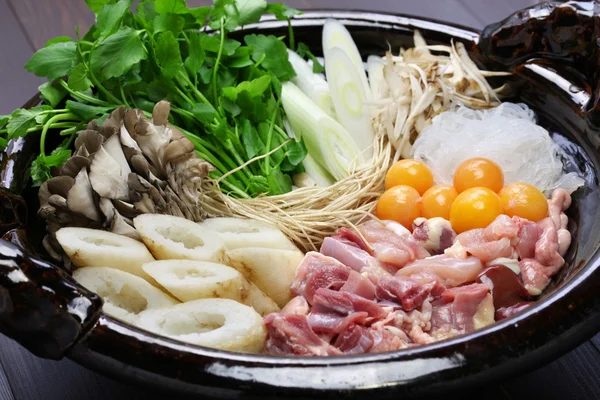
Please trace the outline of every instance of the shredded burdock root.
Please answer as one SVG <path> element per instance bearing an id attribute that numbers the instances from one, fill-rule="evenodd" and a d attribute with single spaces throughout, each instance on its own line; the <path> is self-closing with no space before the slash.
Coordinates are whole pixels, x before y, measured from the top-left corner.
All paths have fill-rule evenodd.
<path id="1" fill-rule="evenodd" d="M 357 225 L 366 218 L 371 217 L 378 199 L 385 189 L 385 175 L 392 163 L 401 157 L 410 157 L 413 141 L 430 122 L 434 116 L 449 109 L 452 102 L 460 102 L 472 108 L 489 108 L 499 105 L 498 94 L 504 87 L 494 89 L 486 82 L 486 77 L 508 75 L 508 73 L 480 71 L 471 59 L 462 43 L 453 43 L 449 46 L 428 46 L 418 31 L 414 32 L 415 47 L 401 52 L 402 56 L 393 56 L 390 51 L 382 59 L 384 63 L 383 81 L 370 83 L 379 89 L 373 103 L 373 122 L 376 134 L 374 141 L 374 155 L 372 163 L 357 169 L 348 177 L 328 187 L 304 187 L 282 195 L 242 199 L 230 197 L 218 190 L 218 182 L 204 179 L 205 190 L 200 195 L 199 202 L 208 213 L 217 216 L 236 216 L 261 220 L 275 225 L 304 251 L 318 250 L 324 238 L 333 235 L 339 227 Z"/>
<path id="2" fill-rule="evenodd" d="M 414 39 L 415 47 L 407 50 L 401 50 L 400 56 L 393 56 L 389 50 L 384 58 L 383 75 L 379 82 L 374 83 L 377 90 L 374 94 L 374 128 L 388 137 L 396 151 L 393 160 L 411 157 L 412 144 L 424 128 L 429 125 L 434 116 L 449 109 L 451 103 L 458 102 L 475 109 L 495 107 L 500 103 L 497 95 L 506 87 L 492 88 L 486 80 L 487 77 L 511 75 L 506 72 L 481 71 L 470 58 L 463 43 L 457 42 L 450 45 L 428 45 L 419 32 L 415 30 Z"/>

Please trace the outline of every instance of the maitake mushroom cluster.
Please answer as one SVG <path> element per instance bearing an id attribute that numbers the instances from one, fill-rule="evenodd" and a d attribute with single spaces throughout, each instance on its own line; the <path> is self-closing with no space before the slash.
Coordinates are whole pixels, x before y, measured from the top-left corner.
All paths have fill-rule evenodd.
<path id="1" fill-rule="evenodd" d="M 176 128 L 167 124 L 171 105 L 164 100 L 154 106 L 152 119 L 147 119 L 141 110 L 121 108 L 117 109 L 100 125 L 95 121 L 90 122 L 85 130 L 80 131 L 75 141 L 75 150 L 72 157 L 61 167 L 57 176 L 44 183 L 39 190 L 40 209 L 39 214 L 47 223 L 47 234 L 42 244 L 54 259 L 70 264 L 54 234 L 62 227 L 84 227 L 107 230 L 137 239 L 138 235 L 132 224 L 132 219 L 142 213 L 154 213 L 180 216 L 195 221 L 203 220 L 206 214 L 198 202 L 203 180 L 212 168 L 210 164 L 197 158 L 193 144 Z"/>

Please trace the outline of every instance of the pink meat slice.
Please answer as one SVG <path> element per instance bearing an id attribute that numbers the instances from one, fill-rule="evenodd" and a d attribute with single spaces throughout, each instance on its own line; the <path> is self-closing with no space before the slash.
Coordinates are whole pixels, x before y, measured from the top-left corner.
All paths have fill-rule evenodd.
<path id="1" fill-rule="evenodd" d="M 349 277 L 345 284 L 341 287 L 340 292 L 348 292 L 370 300 L 374 300 L 376 296 L 376 288 L 374 284 L 366 277 L 362 275 L 355 271 L 350 271 Z"/>
<path id="2" fill-rule="evenodd" d="M 513 258 L 514 254 L 514 250 L 511 243 L 511 239 L 507 237 L 503 237 L 497 240 L 489 240 L 489 238 L 486 234 L 484 229 L 476 229 L 464 232 L 458 235 L 456 239 L 465 250 L 468 253 L 484 262 L 488 262 L 498 258 Z"/>
<path id="3" fill-rule="evenodd" d="M 320 250 L 321 254 L 335 259 L 347 266 L 358 272 L 367 272 L 375 281 L 378 276 L 389 274 L 381 265 L 377 259 L 361 248 L 354 243 L 337 235 L 333 237 L 325 238 Z"/>
<path id="4" fill-rule="evenodd" d="M 369 221 L 359 227 L 360 231 L 373 250 L 375 257 L 382 263 L 396 270 L 402 268 L 408 263 L 414 260 L 424 258 L 431 255 L 423 248 L 411 237 L 405 237 L 399 236 L 376 221 Z"/>
<path id="5" fill-rule="evenodd" d="M 535 259 L 541 264 L 548 267 L 551 267 L 553 272 L 549 272 L 550 276 L 555 274 L 560 268 L 564 264 L 564 260 L 559 252 L 558 233 L 555 225 L 551 218 L 546 218 L 537 223 L 542 230 L 542 233 L 535 246 Z"/>
<path id="6" fill-rule="evenodd" d="M 343 353 L 333 346 L 319 338 L 312 330 L 308 323 L 307 317 L 303 315 L 274 313 L 266 316 L 264 320 L 267 330 L 267 340 L 265 346 L 265 353 L 270 355 L 283 356 L 331 356 L 340 355 Z"/>
<path id="7" fill-rule="evenodd" d="M 558 242 L 558 252 L 561 256 L 565 255 L 571 243 L 571 235 L 567 228 L 568 226 L 568 218 L 564 213 L 571 204 L 572 200 L 570 195 L 562 187 L 554 190 L 549 201 L 549 218 L 551 218 L 557 230 Z"/>
<path id="8" fill-rule="evenodd" d="M 507 215 L 500 215 L 493 221 L 484 230 L 484 236 L 486 240 L 491 241 L 499 240 L 503 238 L 507 238 L 511 240 L 516 237 L 517 237 L 519 229 L 518 225 Z"/>
<path id="9" fill-rule="evenodd" d="M 535 257 L 535 246 L 542 233 L 542 229 L 538 224 L 516 216 L 512 219 L 518 227 L 518 241 L 516 247 L 517 252 L 520 259 Z"/>
<path id="10" fill-rule="evenodd" d="M 424 284 L 410 277 L 402 276 L 393 276 L 388 277 L 382 277 L 379 281 L 376 290 L 376 294 L 378 299 L 386 301 L 391 301 L 400 304 L 405 311 L 409 311 L 421 307 L 423 303 L 431 293 L 437 282 L 431 282 L 428 284 Z"/>
<path id="11" fill-rule="evenodd" d="M 344 331 L 349 326 L 353 324 L 366 325 L 386 317 L 387 313 L 384 309 L 373 301 L 368 300 L 352 293 L 346 292 L 339 292 L 327 289 L 320 289 L 315 293 L 314 300 L 314 304 L 308 319 L 311 327 L 313 331 L 330 339 Z"/>
<path id="12" fill-rule="evenodd" d="M 400 338 L 392 333 L 386 329 L 375 329 L 371 328 L 370 332 L 374 340 L 374 346 L 370 349 L 369 353 L 374 353 L 387 352 L 399 350 L 407 347 L 408 344 L 407 341 Z"/>
<path id="13" fill-rule="evenodd" d="M 396 276 L 406 276 L 421 275 L 424 273 L 435 275 L 439 283 L 447 287 L 455 287 L 469 282 L 473 282 L 483 270 L 483 264 L 477 257 L 457 258 L 444 255 L 430 257 L 412 262 L 397 272 Z"/>
<path id="14" fill-rule="evenodd" d="M 347 228 L 341 227 L 336 233 L 335 237 L 340 238 L 338 239 L 344 240 L 351 243 L 360 249 L 370 254 L 372 251 L 368 243 L 367 244 L 356 231 Z"/>
<path id="15" fill-rule="evenodd" d="M 488 285 L 475 283 L 469 285 L 449 289 L 444 292 L 439 300 L 434 301 L 432 304 L 433 308 L 431 320 L 432 330 L 442 330 L 449 331 L 453 330 L 459 333 L 468 333 L 474 331 L 473 319 L 481 303 L 489 292 Z"/>
<path id="16" fill-rule="evenodd" d="M 352 325 L 365 325 L 369 317 L 368 312 L 355 312 L 345 315 L 326 309 L 318 309 L 312 311 L 308 316 L 308 322 L 312 330 L 323 338 L 329 341 Z"/>
<path id="17" fill-rule="evenodd" d="M 377 328 L 358 325 L 350 325 L 346 330 L 339 334 L 334 343 L 334 346 L 346 354 L 356 354 L 373 353 L 395 351 L 407 347 L 407 342 L 394 335 L 387 329 L 380 327 Z"/>
<path id="18" fill-rule="evenodd" d="M 314 294 L 318 289 L 323 288 L 338 290 L 345 284 L 352 270 L 335 259 L 316 252 L 308 252 L 296 271 L 294 279 L 292 282 L 291 291 L 293 294 L 302 296 L 307 300 L 309 304 L 312 304 Z"/>
<path id="19" fill-rule="evenodd" d="M 345 316 L 358 312 L 367 312 L 368 318 L 372 321 L 385 318 L 387 314 L 385 310 L 373 301 L 364 298 L 355 294 L 347 292 L 340 292 L 324 288 L 316 290 L 313 300 L 313 307 L 311 313 L 336 313 Z"/>
<path id="20" fill-rule="evenodd" d="M 568 221 L 568 219 L 563 218 L 564 213 L 570 206 L 572 201 L 571 197 L 565 189 L 558 188 L 553 191 L 550 199 L 548 203 L 549 205 L 549 216 L 554 223 L 557 229 L 566 228 L 566 224 Z"/>
<path id="21" fill-rule="evenodd" d="M 370 329 L 360 325 L 353 324 L 339 334 L 333 345 L 345 354 L 361 354 L 368 353 L 374 345 L 374 339 L 371 334 Z"/>
<path id="22" fill-rule="evenodd" d="M 524 286 L 531 295 L 536 296 L 540 295 L 550 282 L 553 268 L 547 268 L 535 259 L 527 258 L 529 259 L 524 259 L 519 262 L 519 267 L 521 272 L 521 276 Z"/>

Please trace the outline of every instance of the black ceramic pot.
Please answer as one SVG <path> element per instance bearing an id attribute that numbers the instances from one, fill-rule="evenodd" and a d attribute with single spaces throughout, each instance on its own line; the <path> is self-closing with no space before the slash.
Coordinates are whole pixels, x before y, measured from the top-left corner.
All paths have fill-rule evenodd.
<path id="1" fill-rule="evenodd" d="M 477 50 L 478 31 L 421 19 L 364 12 L 310 12 L 294 20 L 296 39 L 309 45 L 317 54 L 320 50 L 320 30 L 326 18 L 337 18 L 347 25 L 363 54 L 383 54 L 390 46 L 394 49 L 411 46 L 413 30 L 418 28 L 430 43 L 464 42 L 480 61 L 496 67 L 513 63 L 518 73 L 512 83 L 518 100 L 527 103 L 535 110 L 542 125 L 549 129 L 568 154 L 568 168 L 583 173 L 587 186 L 574 194 L 574 204 L 569 211 L 574 244 L 567 256 L 567 264 L 535 305 L 514 316 L 474 333 L 429 345 L 391 353 L 325 358 L 280 358 L 232 353 L 187 345 L 134 328 L 101 314 L 101 299 L 74 283 L 68 274 L 50 264 L 37 260 L 31 252 L 41 248 L 28 243 L 27 235 L 35 237 L 35 201 L 28 202 L 30 222 L 25 224 L 25 204 L 28 194 L 14 172 L 33 151 L 27 142 L 20 142 L 3 155 L 2 183 L 14 191 L 23 192 L 23 197 L 4 191 L 1 195 L 3 233 L 10 230 L 5 237 L 29 249 L 26 253 L 4 241 L 0 246 L 0 330 L 40 356 L 51 358 L 68 357 L 87 367 L 123 380 L 180 392 L 225 397 L 243 397 L 249 394 L 262 397 L 297 396 L 310 398 L 344 395 L 361 397 L 376 396 L 402 398 L 466 386 L 519 373 L 550 361 L 586 340 L 600 330 L 600 254 L 597 249 L 600 242 L 600 190 L 598 186 L 600 131 L 587 118 L 587 108 L 591 98 L 593 77 L 588 72 L 566 67 L 562 59 L 560 68 L 546 61 L 530 61 L 526 54 L 519 60 L 498 59 Z M 285 35 L 287 25 L 274 20 L 266 20 L 245 30 Z M 497 26 L 489 29 L 488 33 L 502 28 Z"/>

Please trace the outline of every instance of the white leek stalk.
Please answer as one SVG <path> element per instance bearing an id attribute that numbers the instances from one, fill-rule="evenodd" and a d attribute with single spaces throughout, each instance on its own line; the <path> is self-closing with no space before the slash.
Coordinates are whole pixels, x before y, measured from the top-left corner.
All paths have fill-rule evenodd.
<path id="1" fill-rule="evenodd" d="M 338 121 L 348 132 L 363 153 L 365 159 L 371 160 L 373 156 L 373 149 L 374 135 L 371 120 L 371 112 L 369 104 L 371 96 L 370 88 L 362 86 L 362 79 L 365 75 L 364 67 L 356 68 L 348 54 L 340 48 L 332 48 L 327 51 L 325 57 L 325 64 L 328 81 Z"/>
<path id="2" fill-rule="evenodd" d="M 327 170 L 320 164 L 309 154 L 304 158 L 303 165 L 308 175 L 314 182 L 317 186 L 324 187 L 332 186 L 335 182 L 335 180 Z"/>
<path id="3" fill-rule="evenodd" d="M 349 32 L 343 24 L 336 20 L 331 19 L 326 21 L 323 30 L 322 46 L 325 59 L 325 63 L 327 63 L 328 54 L 331 49 L 338 48 L 342 50 L 350 59 L 352 64 L 357 71 L 361 84 L 366 92 L 370 90 L 362 58 L 354 41 Z M 328 73 L 328 75 L 328 81 L 330 78 Z"/>
<path id="4" fill-rule="evenodd" d="M 306 61 L 296 53 L 288 49 L 289 59 L 296 73 L 296 77 L 291 80 L 296 85 L 316 104 L 332 118 L 336 118 L 335 110 L 331 96 L 329 86 L 327 82 L 321 74 L 314 73 L 312 68 L 307 61 Z"/>
<path id="5" fill-rule="evenodd" d="M 356 167 L 364 161 L 361 151 L 347 131 L 336 121 L 328 115 L 313 102 L 297 86 L 290 82 L 285 82 L 282 87 L 282 104 L 290 124 L 297 138 L 304 139 L 308 152 L 317 162 L 327 169 L 334 178 L 338 180 L 350 175 Z"/>

